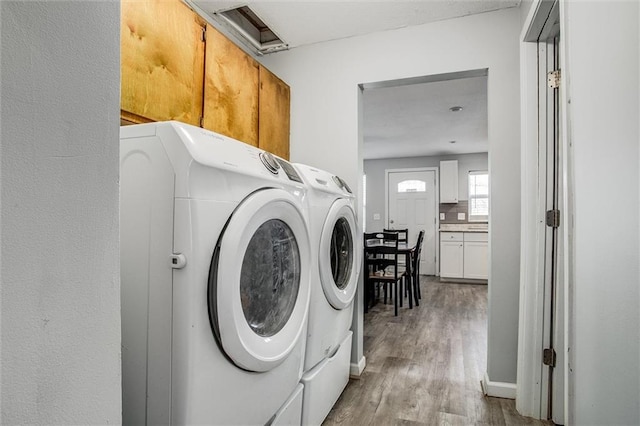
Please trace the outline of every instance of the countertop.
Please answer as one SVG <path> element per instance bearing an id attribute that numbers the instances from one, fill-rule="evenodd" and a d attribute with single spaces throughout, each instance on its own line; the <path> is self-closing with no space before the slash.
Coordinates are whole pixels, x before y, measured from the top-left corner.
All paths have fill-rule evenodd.
<path id="1" fill-rule="evenodd" d="M 439 230 L 441 232 L 475 232 L 484 233 L 488 232 L 488 223 L 464 223 L 462 224 L 441 224 Z"/>

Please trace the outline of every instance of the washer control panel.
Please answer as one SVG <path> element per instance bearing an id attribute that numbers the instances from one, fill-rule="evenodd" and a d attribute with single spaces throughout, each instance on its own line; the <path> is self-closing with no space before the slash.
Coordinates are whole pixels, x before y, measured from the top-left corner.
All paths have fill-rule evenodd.
<path id="1" fill-rule="evenodd" d="M 278 174 L 278 170 L 280 169 L 280 165 L 278 163 L 275 157 L 271 154 L 267 152 L 262 152 L 258 155 L 263 164 L 270 172 L 274 174 Z"/>
<path id="2" fill-rule="evenodd" d="M 290 180 L 300 183 L 304 183 L 303 182 L 301 178 L 295 169 L 290 163 L 283 159 L 276 157 L 276 159 Z"/>

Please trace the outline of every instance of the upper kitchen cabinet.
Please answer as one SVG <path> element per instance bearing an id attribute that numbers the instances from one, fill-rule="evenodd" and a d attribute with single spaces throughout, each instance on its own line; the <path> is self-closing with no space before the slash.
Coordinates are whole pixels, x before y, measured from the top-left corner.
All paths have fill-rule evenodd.
<path id="1" fill-rule="evenodd" d="M 121 117 L 127 121 L 137 123 L 151 121 L 176 120 L 198 126 L 202 115 L 204 56 L 203 27 L 201 19 L 179 0 L 161 0 L 139 1 L 123 0 L 121 4 Z"/>
<path id="2" fill-rule="evenodd" d="M 260 66 L 259 119 L 259 147 L 285 159 L 289 160 L 290 116 L 290 90 L 289 86 L 264 67 Z"/>
<path id="3" fill-rule="evenodd" d="M 206 54 L 204 96 L 204 111 L 202 127 L 258 147 L 258 117 L 260 72 L 258 63 L 209 24 L 206 33 Z"/>
<path id="4" fill-rule="evenodd" d="M 458 160 L 449 160 L 447 161 L 440 161 L 440 203 L 458 203 Z"/>

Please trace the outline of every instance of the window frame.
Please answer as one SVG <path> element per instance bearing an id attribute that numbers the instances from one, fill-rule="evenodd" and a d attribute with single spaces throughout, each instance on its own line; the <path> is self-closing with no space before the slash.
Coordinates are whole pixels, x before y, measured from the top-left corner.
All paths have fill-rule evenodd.
<path id="1" fill-rule="evenodd" d="M 489 218 L 490 206 L 489 199 L 490 201 L 489 186 L 489 174 L 488 170 L 478 170 L 474 171 L 469 171 L 467 176 L 468 198 L 468 222 L 488 222 Z M 478 195 L 472 192 L 471 183 L 472 181 L 471 176 L 486 175 L 487 177 L 487 195 Z M 487 203 L 487 215 L 482 215 L 472 214 L 472 201 L 475 199 L 485 199 L 486 197 Z"/>
<path id="2" fill-rule="evenodd" d="M 426 182 L 418 179 L 409 179 L 402 181 L 397 184 L 397 193 L 419 193 L 426 192 Z M 409 184 L 418 184 L 418 187 L 414 188 L 404 188 L 403 187 L 401 191 L 401 185 L 406 183 L 405 187 Z"/>

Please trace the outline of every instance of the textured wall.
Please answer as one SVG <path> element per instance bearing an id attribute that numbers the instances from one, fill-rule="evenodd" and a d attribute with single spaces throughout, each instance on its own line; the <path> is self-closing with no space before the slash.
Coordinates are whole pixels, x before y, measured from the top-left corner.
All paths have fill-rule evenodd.
<path id="1" fill-rule="evenodd" d="M 120 422 L 120 331 L 118 238 L 119 108 L 119 2 L 11 2 L 1 1 L 0 5 L 1 33 L 1 181 L 1 344 L 2 424 L 116 424 Z"/>
<path id="2" fill-rule="evenodd" d="M 567 53 L 566 76 L 568 130 L 572 153 L 574 191 L 573 196 L 573 265 L 574 279 L 571 289 L 573 322 L 570 331 L 570 392 L 574 398 L 569 405 L 572 423 L 580 425 L 640 425 L 640 221 L 639 210 L 640 82 L 639 47 L 640 43 L 639 3 L 626 1 L 606 2 L 561 2 L 562 32 Z M 604 206 L 615 205 L 616 220 L 609 220 Z M 603 85 L 608 69 L 616 69 L 616 78 Z"/>
<path id="3" fill-rule="evenodd" d="M 386 226 L 385 207 L 385 169 L 393 169 L 427 167 L 435 167 L 439 168 L 441 160 L 458 160 L 459 200 L 468 200 L 468 171 L 473 170 L 488 170 L 488 156 L 486 152 L 473 154 L 421 157 L 368 160 L 364 160 L 364 171 L 367 176 L 367 212 L 366 225 L 368 230 L 373 231 L 382 229 Z M 381 220 L 373 220 L 373 213 L 381 214 Z M 439 206 L 439 199 L 435 202 Z"/>
<path id="4" fill-rule="evenodd" d="M 490 236 L 491 268 L 489 286 L 488 373 L 491 381 L 516 383 L 519 282 L 520 213 L 519 54 L 520 9 L 510 9 L 475 15 L 298 48 L 264 57 L 262 61 L 291 86 L 291 159 L 329 170 L 340 175 L 362 196 L 361 177 L 362 173 L 361 146 L 359 127 L 360 102 L 358 84 L 478 69 L 488 69 L 488 112 L 489 168 L 491 175 L 491 215 Z M 357 312 L 361 312 L 362 302 L 360 297 Z M 361 342 L 363 337 L 356 335 L 353 340 Z"/>

